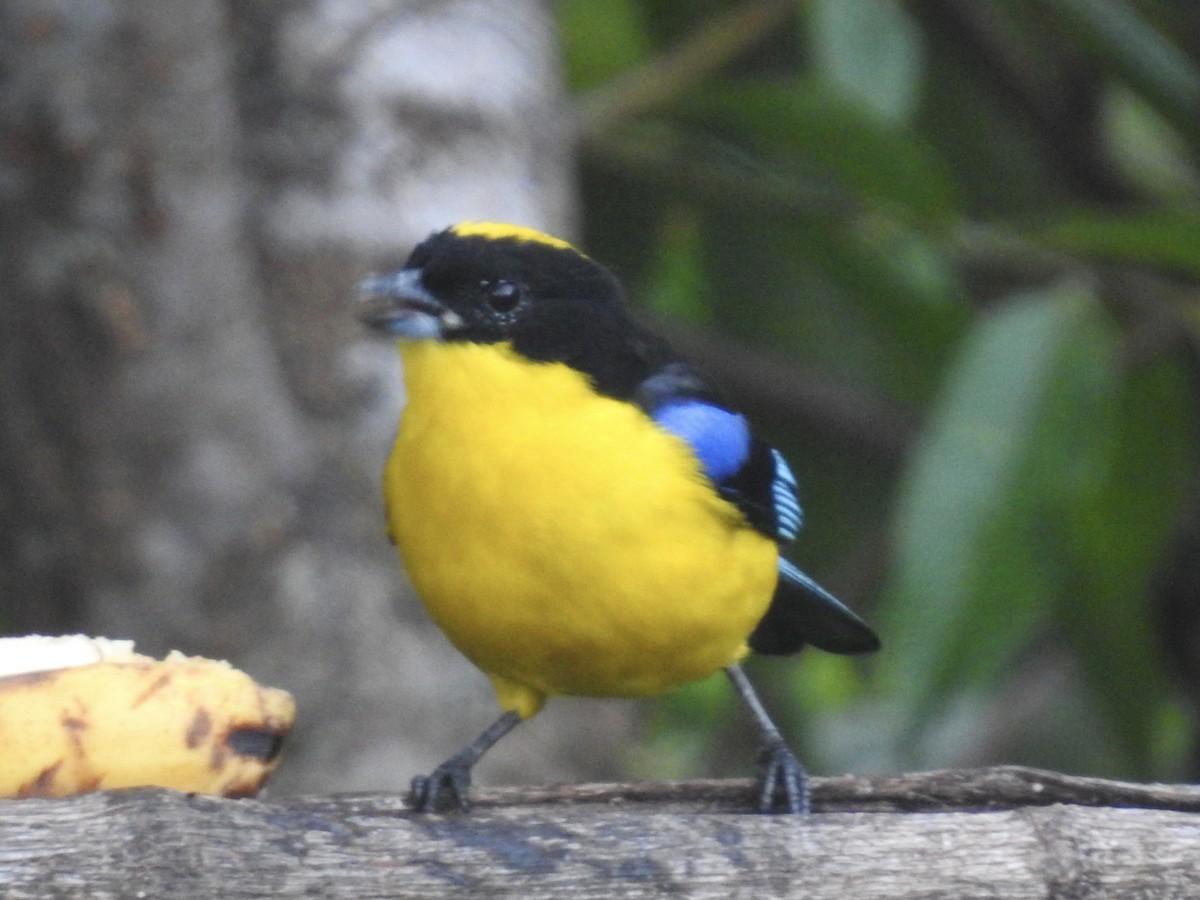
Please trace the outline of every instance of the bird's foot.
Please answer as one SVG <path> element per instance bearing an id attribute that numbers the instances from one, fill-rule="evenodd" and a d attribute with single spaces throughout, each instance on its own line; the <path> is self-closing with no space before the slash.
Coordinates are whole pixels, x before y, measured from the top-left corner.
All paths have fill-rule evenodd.
<path id="1" fill-rule="evenodd" d="M 471 809 L 468 796 L 471 780 L 471 769 L 489 748 L 520 723 L 521 719 L 516 711 L 509 710 L 505 712 L 476 738 L 440 765 L 429 776 L 417 776 L 412 780 L 410 802 L 417 811 L 425 813 L 437 812 L 441 809 L 456 804 L 464 813 Z"/>
<path id="2" fill-rule="evenodd" d="M 806 772 L 797 758 L 782 740 L 768 742 L 763 748 L 759 757 L 759 784 L 758 813 L 784 812 L 794 814 L 806 814 L 810 812 L 810 792 Z"/>
<path id="3" fill-rule="evenodd" d="M 434 813 L 455 805 L 464 812 L 468 812 L 470 808 L 468 796 L 471 781 L 470 766 L 452 757 L 437 767 L 428 775 L 419 775 L 412 778 L 410 804 L 420 813 Z"/>

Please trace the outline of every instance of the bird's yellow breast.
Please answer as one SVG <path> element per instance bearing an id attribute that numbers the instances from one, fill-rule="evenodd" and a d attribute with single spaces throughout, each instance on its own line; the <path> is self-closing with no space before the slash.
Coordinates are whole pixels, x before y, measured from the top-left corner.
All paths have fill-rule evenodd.
<path id="1" fill-rule="evenodd" d="M 502 706 L 529 717 L 549 695 L 633 696 L 658 692 L 707 675 L 745 655 L 747 637 L 767 609 L 776 581 L 777 548 L 773 542 L 747 526 L 735 507 L 718 497 L 686 443 L 664 431 L 635 406 L 595 394 L 585 376 L 562 364 L 530 363 L 505 344 L 402 342 L 408 401 L 384 477 L 390 530 L 416 590 L 435 621 L 462 652 L 491 677 Z"/>

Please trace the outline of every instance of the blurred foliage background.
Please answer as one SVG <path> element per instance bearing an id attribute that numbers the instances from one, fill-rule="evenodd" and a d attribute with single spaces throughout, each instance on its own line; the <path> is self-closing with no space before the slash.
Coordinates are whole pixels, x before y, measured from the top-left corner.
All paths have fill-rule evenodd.
<path id="1" fill-rule="evenodd" d="M 876 625 L 886 646 L 875 660 L 849 660 L 816 653 L 751 665 L 810 767 L 823 772 L 1013 762 L 1127 778 L 1200 778 L 1195 709 L 1200 690 L 1200 501 L 1197 494 L 1198 342 L 1200 338 L 1200 4 L 1155 0 L 923 0 L 560 0 L 555 4 L 579 129 L 585 247 L 624 277 L 636 304 L 718 379 L 790 458 L 801 482 L 808 523 L 791 555 Z M 654 739 L 635 764 L 647 776 L 681 775 L 742 758 L 745 729 L 726 686 L 716 678 L 668 698 L 652 711 Z"/>

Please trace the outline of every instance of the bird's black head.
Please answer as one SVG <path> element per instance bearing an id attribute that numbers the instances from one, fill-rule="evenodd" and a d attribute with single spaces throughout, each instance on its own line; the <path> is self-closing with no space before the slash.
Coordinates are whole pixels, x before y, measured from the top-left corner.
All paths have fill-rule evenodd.
<path id="1" fill-rule="evenodd" d="M 607 270 L 565 242 L 528 228 L 494 223 L 464 223 L 430 235 L 413 250 L 400 272 L 367 280 L 362 288 L 375 299 L 363 314 L 366 323 L 404 338 L 487 343 L 502 341 L 525 342 L 535 332 L 557 330 L 556 323 L 567 322 L 577 329 L 594 319 L 624 317 L 620 287 Z"/>
<path id="2" fill-rule="evenodd" d="M 602 391 L 618 395 L 645 375 L 648 340 L 626 317 L 621 289 L 615 277 L 605 268 L 564 241 L 528 228 L 504 224 L 467 222 L 433 234 L 418 245 L 400 271 L 366 280 L 361 287 L 370 297 L 360 316 L 366 324 L 406 339 L 485 343 L 509 342 L 517 352 L 535 361 L 562 362 L 590 375 Z"/>

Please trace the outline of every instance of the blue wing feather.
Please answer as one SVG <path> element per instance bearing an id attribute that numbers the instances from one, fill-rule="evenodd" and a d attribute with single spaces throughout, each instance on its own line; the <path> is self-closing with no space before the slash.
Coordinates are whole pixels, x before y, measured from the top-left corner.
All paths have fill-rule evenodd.
<path id="1" fill-rule="evenodd" d="M 705 473 L 717 485 L 734 475 L 746 464 L 751 448 L 751 435 L 748 423 L 743 416 L 702 400 L 685 398 L 670 400 L 655 409 L 651 416 L 661 427 L 687 442 L 698 458 Z"/>
<path id="2" fill-rule="evenodd" d="M 796 479 L 784 458 L 777 450 L 771 448 L 771 454 L 774 465 L 774 475 L 771 482 L 771 497 L 777 520 L 777 529 L 781 540 L 791 541 L 797 536 L 803 521 L 802 509 L 798 500 Z"/>
<path id="3" fill-rule="evenodd" d="M 776 541 L 792 541 L 802 525 L 802 511 L 797 495 L 796 479 L 781 454 L 753 436 L 746 418 L 722 403 L 697 373 L 682 362 L 670 362 L 640 383 L 633 399 L 665 430 L 684 440 L 693 450 L 705 473 L 723 497 L 738 506 L 751 525 Z"/>
<path id="4" fill-rule="evenodd" d="M 781 454 L 753 436 L 746 418 L 724 405 L 694 370 L 680 362 L 669 362 L 639 384 L 633 398 L 662 428 L 686 442 L 693 450 L 703 470 L 722 496 L 737 506 L 751 526 L 779 543 L 795 539 L 803 523 L 803 512 L 797 496 L 797 480 Z M 877 636 L 861 619 L 804 572 L 780 556 L 778 584 L 769 609 L 748 640 L 752 649 L 763 654 L 789 654 L 808 644 L 837 653 L 871 652 L 880 646 Z"/>
<path id="5" fill-rule="evenodd" d="M 753 526 L 779 542 L 794 540 L 802 524 L 802 511 L 796 492 L 796 479 L 781 454 L 754 438 L 744 417 L 717 404 L 693 398 L 678 398 L 664 402 L 651 412 L 652 417 L 661 427 L 687 442 L 695 453 L 704 471 L 723 496 L 739 507 Z"/>

